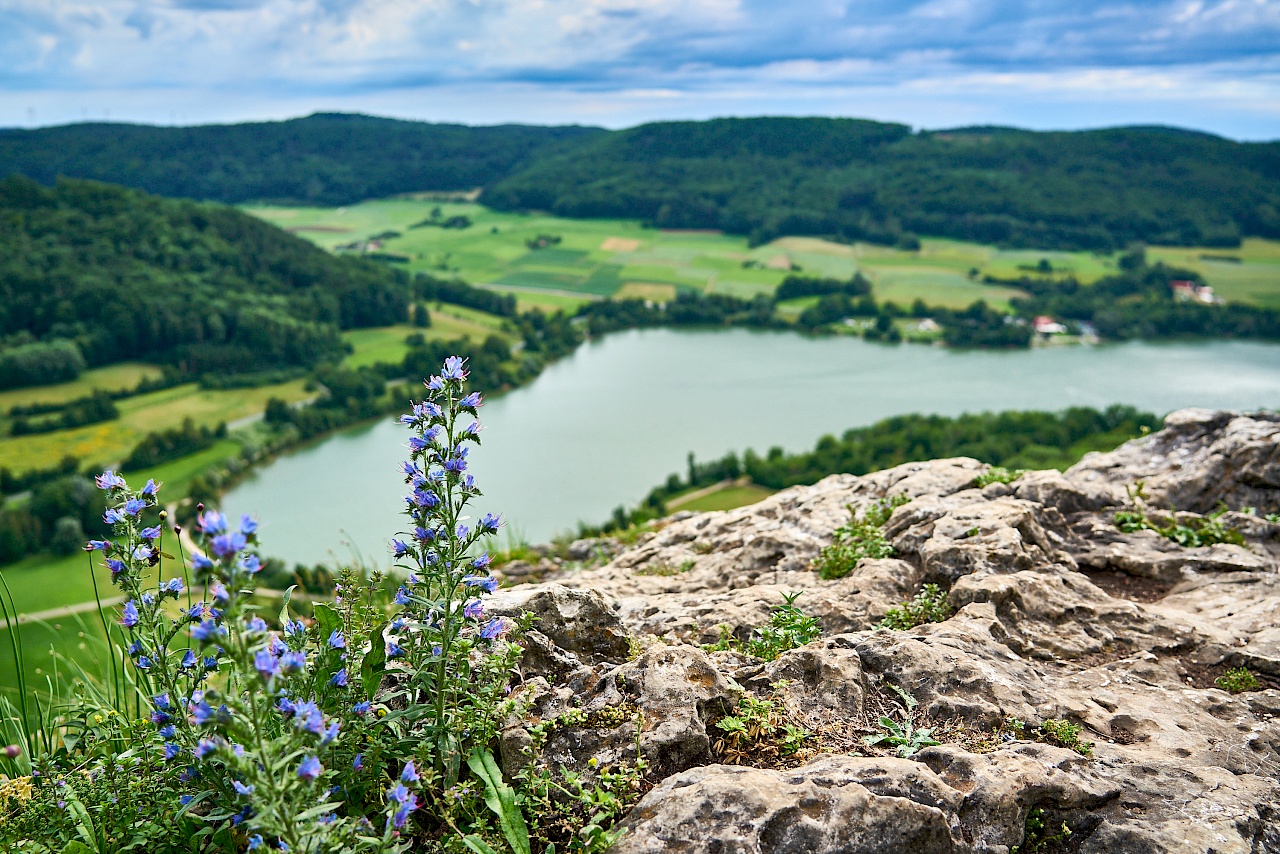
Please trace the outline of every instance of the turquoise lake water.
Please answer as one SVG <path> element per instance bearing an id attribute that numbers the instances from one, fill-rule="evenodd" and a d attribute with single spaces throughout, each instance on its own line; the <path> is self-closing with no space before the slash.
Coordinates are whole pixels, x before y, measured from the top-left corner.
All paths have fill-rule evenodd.
<path id="1" fill-rule="evenodd" d="M 577 521 L 601 522 L 619 504 L 633 505 L 671 472 L 683 472 L 688 451 L 704 460 L 752 447 L 761 452 L 776 444 L 792 451 L 810 449 L 820 436 L 911 412 L 947 414 L 1009 409 L 1056 410 L 1075 405 L 1099 407 L 1121 402 L 1161 414 L 1183 407 L 1280 408 L 1280 345 L 1228 342 L 1049 347 L 1027 351 L 959 351 L 920 345 L 881 345 L 849 337 L 810 338 L 791 333 L 742 330 L 683 331 L 660 329 L 622 332 L 589 343 L 547 369 L 533 384 L 488 401 L 481 411 L 483 446 L 472 452 L 473 470 L 484 493 L 475 511 L 502 513 L 513 533 L 530 542 L 545 541 L 557 532 L 576 529 Z M 258 470 L 225 496 L 224 510 L 253 513 L 262 520 L 263 553 L 309 563 L 360 554 L 370 562 L 387 565 L 386 541 L 400 529 L 403 484 L 397 474 L 408 432 L 388 417 L 385 421 L 348 430 L 281 457 Z"/>

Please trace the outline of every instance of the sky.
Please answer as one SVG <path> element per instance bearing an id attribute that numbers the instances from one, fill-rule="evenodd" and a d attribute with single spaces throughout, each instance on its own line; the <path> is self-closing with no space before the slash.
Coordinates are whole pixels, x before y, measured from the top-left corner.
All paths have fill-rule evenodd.
<path id="1" fill-rule="evenodd" d="M 1280 0 L 672 0 L 0 0 L 0 126 L 24 127 L 103 119 L 161 124 L 195 124 L 287 118 L 324 110 L 468 123 L 590 124 L 617 128 L 652 120 L 757 115 L 830 115 L 900 121 L 921 129 L 993 124 L 1043 129 L 1070 129 L 1131 124 L 1171 124 L 1244 140 L 1280 139 Z"/>

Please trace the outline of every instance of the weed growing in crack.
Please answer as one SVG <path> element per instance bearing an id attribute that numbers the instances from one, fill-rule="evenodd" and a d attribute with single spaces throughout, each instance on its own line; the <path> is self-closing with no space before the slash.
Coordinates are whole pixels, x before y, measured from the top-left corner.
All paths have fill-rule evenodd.
<path id="1" fill-rule="evenodd" d="M 864 737 L 863 743 L 870 747 L 885 745 L 895 747 L 899 756 L 909 758 L 925 747 L 937 745 L 941 743 L 933 738 L 931 727 L 915 728 L 912 718 L 918 702 L 913 696 L 898 686 L 890 684 L 887 686 L 897 694 L 904 707 L 901 722 L 886 715 L 879 718 L 877 722 L 883 732 Z"/>
<path id="2" fill-rule="evenodd" d="M 993 483 L 1009 484 L 1027 472 L 1023 469 L 1010 470 L 1000 466 L 992 466 L 985 472 L 976 477 L 974 483 L 976 487 L 982 488 Z"/>
<path id="3" fill-rule="evenodd" d="M 876 501 L 860 517 L 849 505 L 850 521 L 833 531 L 831 544 L 824 548 L 813 562 L 812 567 L 823 579 L 832 580 L 846 577 L 864 558 L 875 559 L 890 557 L 897 552 L 884 536 L 883 527 L 896 508 L 910 501 L 910 497 L 899 494 Z"/>
<path id="4" fill-rule="evenodd" d="M 896 630 L 907 630 L 926 623 L 941 622 L 949 618 L 955 611 L 948 598 L 949 594 L 936 584 L 925 584 L 913 599 L 899 607 L 890 608 L 878 626 Z"/>
<path id="5" fill-rule="evenodd" d="M 1247 667 L 1243 666 L 1229 669 L 1215 680 L 1216 685 L 1230 693 L 1235 694 L 1256 690 L 1259 686 L 1259 682 Z"/>
<path id="6" fill-rule="evenodd" d="M 1082 727 L 1063 719 L 1047 719 L 1039 727 L 1039 740 L 1072 750 L 1084 756 L 1089 756 L 1092 752 L 1093 744 L 1080 738 Z"/>
<path id="7" fill-rule="evenodd" d="M 769 623 L 764 626 L 753 629 L 749 639 L 743 642 L 734 637 L 727 626 L 721 626 L 721 637 L 716 643 L 702 646 L 707 651 L 736 650 L 767 661 L 776 660 L 782 653 L 802 646 L 822 635 L 817 619 L 804 613 L 794 604 L 802 592 L 783 593 L 784 604 L 774 608 Z"/>
<path id="8" fill-rule="evenodd" d="M 1065 841 L 1073 834 L 1064 820 L 1056 833 L 1048 829 L 1045 809 L 1035 806 L 1028 813 L 1024 826 L 1023 842 L 1011 848 L 1011 854 L 1039 854 Z"/>
<path id="9" fill-rule="evenodd" d="M 1242 545 L 1245 538 L 1234 528 L 1229 527 L 1220 520 L 1230 509 L 1222 502 L 1217 509 L 1201 518 L 1193 520 L 1188 524 L 1179 523 L 1176 512 L 1169 511 L 1167 519 L 1153 518 L 1148 512 L 1145 500 L 1145 490 L 1142 481 L 1127 490 L 1135 510 L 1117 512 L 1113 518 L 1114 525 L 1123 533 L 1132 533 L 1142 530 L 1151 530 L 1183 547 L 1191 548 L 1222 543 Z"/>
<path id="10" fill-rule="evenodd" d="M 733 713 L 718 720 L 713 727 L 720 732 L 713 740 L 713 752 L 723 761 L 729 764 L 760 764 L 795 755 L 813 738 L 813 733 L 788 721 L 782 703 L 776 696 L 785 686 L 785 682 L 773 685 L 775 697 L 771 699 L 760 699 L 746 693 L 740 696 Z"/>

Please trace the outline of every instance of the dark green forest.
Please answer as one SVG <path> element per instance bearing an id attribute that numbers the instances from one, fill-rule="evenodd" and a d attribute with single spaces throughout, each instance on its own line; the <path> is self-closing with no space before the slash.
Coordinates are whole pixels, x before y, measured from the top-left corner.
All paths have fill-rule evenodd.
<path id="1" fill-rule="evenodd" d="M 325 113 L 286 122 L 181 128 L 102 124 L 0 131 L 0 175 L 17 171 L 48 184 L 59 174 L 108 180 L 166 195 L 218 200 L 342 204 L 403 192 L 483 188 L 482 202 L 502 210 L 544 210 L 569 217 L 633 217 L 661 227 L 717 228 L 762 242 L 786 234 L 912 245 L 918 235 L 942 236 L 1017 247 L 1111 250 L 1136 242 L 1233 247 L 1242 236 L 1280 237 L 1280 143 L 1239 143 L 1202 133 L 1157 126 L 1074 132 L 1036 132 L 990 127 L 914 132 L 903 125 L 848 119 L 764 118 L 655 123 L 615 132 L 592 128 L 511 126 L 474 128 Z"/>
<path id="2" fill-rule="evenodd" d="M 287 366 L 310 366 L 343 353 L 339 329 L 394 323 L 405 318 L 411 283 L 405 274 L 363 259 L 334 256 L 297 237 L 227 206 L 161 198 L 126 188 L 91 181 L 63 179 L 48 189 L 24 177 L 12 176 L 0 183 L 0 387 L 52 382 L 71 377 L 81 368 L 126 359 L 145 359 L 170 364 L 189 374 L 254 371 Z"/>
<path id="3" fill-rule="evenodd" d="M 30 130 L 0 129 L 0 178 L 16 171 L 48 185 L 61 175 L 123 184 L 161 195 L 237 203 L 247 201 L 340 205 L 413 190 L 473 190 L 515 170 L 536 152 L 563 142 L 602 133 L 592 128 L 519 126 L 469 127 L 340 114 L 318 114 L 290 121 L 185 127 L 159 127 L 114 123 L 87 123 Z"/>

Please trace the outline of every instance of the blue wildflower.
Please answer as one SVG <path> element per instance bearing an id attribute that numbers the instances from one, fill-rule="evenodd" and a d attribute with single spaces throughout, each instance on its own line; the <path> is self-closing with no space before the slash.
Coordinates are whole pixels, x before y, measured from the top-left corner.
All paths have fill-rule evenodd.
<path id="1" fill-rule="evenodd" d="M 181 795 L 179 799 L 181 806 L 185 807 L 189 805 L 194 800 L 194 796 L 188 795 Z"/>
<path id="2" fill-rule="evenodd" d="M 234 781 L 233 779 L 232 784 L 233 788 L 237 794 L 243 797 L 247 797 L 253 794 L 254 790 L 254 785 L 246 785 L 239 781 Z"/>
<path id="3" fill-rule="evenodd" d="M 480 530 L 492 533 L 498 530 L 502 523 L 499 516 L 490 513 L 485 515 L 481 520 L 479 524 Z"/>
<path id="4" fill-rule="evenodd" d="M 111 470 L 106 470 L 102 474 L 95 477 L 95 483 L 100 489 L 107 490 L 118 488 L 122 488 L 126 486 L 126 480 Z"/>
<path id="5" fill-rule="evenodd" d="M 216 534 L 225 532 L 227 528 L 227 522 L 225 516 L 214 510 L 207 510 L 199 517 L 198 522 L 201 530 L 206 534 Z"/>
<path id="6" fill-rule="evenodd" d="M 168 741 L 176 737 L 176 728 L 171 724 L 167 724 L 159 729 L 158 733 L 162 739 Z"/>
<path id="7" fill-rule="evenodd" d="M 183 580 L 178 578 L 173 578 L 163 585 L 162 589 L 164 593 L 177 597 L 185 589 Z"/>
<path id="8" fill-rule="evenodd" d="M 442 367 L 441 373 L 441 377 L 446 380 L 464 381 L 468 377 L 468 372 L 465 367 L 466 360 L 459 356 L 454 355 L 446 358 Z"/>
<path id="9" fill-rule="evenodd" d="M 323 770 L 321 764 L 316 756 L 307 756 L 300 764 L 297 772 L 299 777 L 305 780 L 312 781 L 319 777 Z"/>
<path id="10" fill-rule="evenodd" d="M 214 640 L 226 634 L 226 629 L 212 620 L 206 620 L 193 626 L 190 632 L 192 637 L 198 641 L 207 642 Z"/>
<path id="11" fill-rule="evenodd" d="M 144 544 L 138 544 L 132 552 L 132 557 L 138 561 L 147 561 L 155 554 L 151 548 Z"/>
<path id="12" fill-rule="evenodd" d="M 133 600 L 130 600 L 123 606 L 120 624 L 127 628 L 132 628 L 138 624 L 140 617 L 137 607 Z"/>
<path id="13" fill-rule="evenodd" d="M 103 517 L 104 523 L 110 526 L 116 525 L 124 521 L 126 517 L 120 510 L 113 508 L 104 512 Z"/>
<path id="14" fill-rule="evenodd" d="M 210 738 L 201 738 L 192 752 L 197 759 L 203 759 L 211 753 L 215 752 L 218 747 L 218 743 L 214 740 Z"/>
<path id="15" fill-rule="evenodd" d="M 235 533 L 223 533 L 214 537 L 211 542 L 211 550 L 219 557 L 226 558 L 235 554 L 247 547 L 247 539 L 244 534 L 237 532 Z"/>
<path id="16" fill-rule="evenodd" d="M 474 569 L 483 571 L 490 565 L 491 559 L 488 553 L 484 552 L 475 558 L 471 563 L 471 565 Z"/>
<path id="17" fill-rule="evenodd" d="M 254 834 L 248 838 L 248 850 L 256 850 L 264 845 L 263 837 L 259 834 Z"/>
<path id="18" fill-rule="evenodd" d="M 118 559 L 109 558 L 105 561 L 105 565 L 110 569 L 113 579 L 121 573 L 125 571 L 127 567 L 124 562 Z"/>
<path id="19" fill-rule="evenodd" d="M 305 652 L 299 651 L 288 651 L 281 655 L 279 661 L 281 669 L 287 672 L 305 670 L 307 661 Z"/>
<path id="20" fill-rule="evenodd" d="M 411 783 L 416 782 L 420 779 L 415 767 L 414 763 L 411 759 L 405 766 L 401 775 L 401 780 L 405 783 Z"/>
<path id="21" fill-rule="evenodd" d="M 399 558 L 409 554 L 411 551 L 410 547 L 405 543 L 398 539 L 392 539 L 391 545 L 394 557 Z"/>
<path id="22" fill-rule="evenodd" d="M 261 563 L 258 555 L 247 555 L 241 560 L 240 565 L 248 574 L 256 574 L 261 568 Z"/>
<path id="23" fill-rule="evenodd" d="M 362 716 L 370 711 L 371 707 L 371 703 L 366 700 L 356 703 L 353 707 L 353 712 L 358 715 Z"/>
<path id="24" fill-rule="evenodd" d="M 491 593 L 498 588 L 498 580 L 494 577 L 490 576 L 468 575 L 463 577 L 462 583 L 468 587 L 478 587 Z"/>
<path id="25" fill-rule="evenodd" d="M 471 392 L 458 401 L 458 409 L 465 411 L 473 411 L 482 404 L 482 398 L 479 392 Z"/>
<path id="26" fill-rule="evenodd" d="M 197 658 L 192 650 L 187 649 L 180 663 L 180 668 L 184 670 L 190 669 L 195 667 L 197 663 Z"/>
<path id="27" fill-rule="evenodd" d="M 292 637 L 302 636 L 306 630 L 306 625 L 299 620 L 293 620 L 285 623 L 284 630 L 286 634 Z"/>
<path id="28" fill-rule="evenodd" d="M 162 484 L 158 483 L 153 479 L 148 479 L 147 483 L 144 486 L 140 492 L 145 495 L 152 496 L 157 494 Z"/>
<path id="29" fill-rule="evenodd" d="M 255 533 L 260 524 L 248 514 L 243 514 L 241 518 L 240 527 L 240 531 L 247 536 Z"/>
<path id="30" fill-rule="evenodd" d="M 327 642 L 329 647 L 333 649 L 346 649 L 346 644 L 343 633 L 339 630 L 336 629 L 331 632 Z"/>
<path id="31" fill-rule="evenodd" d="M 398 605 L 404 606 L 410 604 L 411 600 L 408 590 L 402 585 L 397 591 L 394 601 Z"/>
<path id="32" fill-rule="evenodd" d="M 398 645 L 395 641 L 388 641 L 386 644 L 386 658 L 397 658 L 403 656 L 404 652 L 403 648 Z"/>
<path id="33" fill-rule="evenodd" d="M 193 568 L 197 574 L 201 574 L 212 569 L 214 565 L 213 561 L 201 554 L 197 553 L 193 553 L 191 559 Z"/>
<path id="34" fill-rule="evenodd" d="M 255 615 L 246 622 L 246 631 L 253 633 L 265 633 L 268 629 L 266 622 L 260 617 Z"/>
<path id="35" fill-rule="evenodd" d="M 330 680 L 330 684 L 340 687 L 346 687 L 348 684 L 348 676 L 346 668 L 342 668 L 333 674 Z"/>
<path id="36" fill-rule="evenodd" d="M 147 670 L 153 666 L 151 659 L 146 656 L 139 656 L 135 663 L 135 665 L 138 669 Z"/>
<path id="37" fill-rule="evenodd" d="M 147 507 L 147 503 L 143 500 L 138 498 L 130 498 L 125 503 L 123 508 L 125 513 L 131 516 L 138 516 L 141 511 Z"/>
<path id="38" fill-rule="evenodd" d="M 494 618 L 481 629 L 480 636 L 485 639 L 494 639 L 504 633 L 505 629 L 504 621 L 500 618 Z"/>
<path id="39" fill-rule="evenodd" d="M 157 539 L 161 536 L 162 531 L 159 526 L 152 526 L 141 530 L 139 534 L 141 538 L 149 541 L 153 541 Z"/>
<path id="40" fill-rule="evenodd" d="M 89 540 L 84 547 L 84 551 L 106 551 L 111 544 L 107 541 L 99 540 Z"/>
<path id="41" fill-rule="evenodd" d="M 260 674 L 264 680 L 268 680 L 276 676 L 280 668 L 280 660 L 268 650 L 263 649 L 256 652 L 254 658 L 254 667 Z"/>
<path id="42" fill-rule="evenodd" d="M 182 751 L 181 747 L 178 744 L 170 742 L 166 742 L 163 747 L 165 760 L 170 762 L 176 759 L 181 755 Z"/>
<path id="43" fill-rule="evenodd" d="M 483 615 L 483 603 L 478 599 L 466 603 L 463 610 L 464 616 L 471 619 L 479 620 Z"/>

